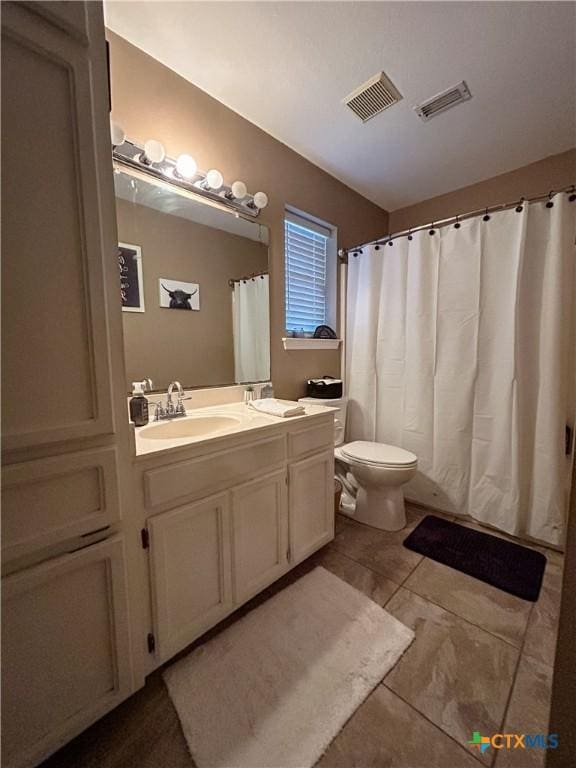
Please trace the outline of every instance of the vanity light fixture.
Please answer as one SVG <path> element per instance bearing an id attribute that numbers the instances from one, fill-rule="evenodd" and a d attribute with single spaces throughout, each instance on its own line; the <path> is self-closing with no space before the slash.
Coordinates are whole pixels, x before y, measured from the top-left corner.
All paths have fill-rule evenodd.
<path id="1" fill-rule="evenodd" d="M 247 194 L 247 188 L 245 183 L 241 181 L 236 181 L 232 183 L 230 192 L 225 196 L 229 199 L 234 199 L 241 200 L 245 198 Z"/>
<path id="2" fill-rule="evenodd" d="M 158 140 L 150 139 L 143 145 L 126 138 L 123 130 L 117 124 L 111 123 L 111 138 L 113 145 L 113 157 L 116 164 L 115 170 L 120 166 L 127 166 L 178 186 L 216 204 L 253 218 L 268 204 L 268 196 L 263 192 L 257 192 L 254 196 L 250 195 L 244 182 L 236 180 L 229 186 L 225 184 L 222 173 L 216 169 L 212 169 L 205 173 L 198 168 L 193 156 L 183 153 L 176 159 L 167 156 L 163 146 Z"/>
<path id="3" fill-rule="evenodd" d="M 202 183 L 202 185 L 212 190 L 216 191 L 222 188 L 224 182 L 222 174 L 216 169 L 212 169 L 207 172 L 204 180 Z"/>
<path id="4" fill-rule="evenodd" d="M 166 157 L 166 153 L 163 145 L 158 141 L 154 139 L 148 139 L 144 145 L 144 150 L 140 158 L 140 162 L 144 163 L 145 165 L 149 165 L 153 163 L 158 164 L 162 162 Z"/>
<path id="5" fill-rule="evenodd" d="M 257 192 L 253 198 L 252 205 L 259 210 L 265 208 L 268 204 L 268 196 L 263 192 Z"/>
<path id="6" fill-rule="evenodd" d="M 193 157 L 187 154 L 180 154 L 176 162 L 175 174 L 177 177 L 188 180 L 193 179 L 197 172 L 197 164 Z"/>
<path id="7" fill-rule="evenodd" d="M 111 119 L 110 126 L 111 136 L 111 140 L 113 147 L 115 147 L 123 144 L 125 140 L 126 136 L 124 129 L 118 124 L 114 123 Z"/>

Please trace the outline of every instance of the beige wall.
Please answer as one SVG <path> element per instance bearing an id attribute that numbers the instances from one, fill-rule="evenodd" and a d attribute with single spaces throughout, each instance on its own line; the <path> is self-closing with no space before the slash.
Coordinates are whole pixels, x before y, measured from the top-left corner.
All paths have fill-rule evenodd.
<path id="1" fill-rule="evenodd" d="M 255 241 L 142 206 L 116 199 L 119 241 L 142 246 L 145 313 L 123 312 L 123 323 L 127 384 L 148 377 L 152 378 L 155 388 L 165 389 L 172 380 L 178 380 L 187 388 L 230 384 L 234 382 L 234 355 L 230 279 L 268 270 L 268 247 Z M 200 311 L 178 311 L 159 307 L 159 278 L 196 282 L 200 284 Z"/>
<path id="2" fill-rule="evenodd" d="M 162 141 L 171 157 L 185 151 L 192 154 L 202 169 L 219 168 L 228 182 L 238 179 L 245 181 L 251 193 L 262 189 L 269 195 L 270 203 L 261 215 L 262 222 L 271 228 L 270 270 L 271 290 L 271 356 L 272 375 L 277 395 L 294 398 L 304 393 L 304 382 L 309 376 L 339 373 L 339 352 L 285 352 L 281 341 L 284 331 L 283 215 L 287 203 L 338 226 L 339 247 L 351 246 L 381 236 L 388 228 L 387 213 L 327 174 L 278 141 L 118 36 L 107 32 L 110 43 L 113 116 L 124 128 L 130 138 L 142 141 L 153 137 Z"/>
<path id="3" fill-rule="evenodd" d="M 515 170 L 451 192 L 390 213 L 389 226 L 391 232 L 397 232 L 412 227 L 422 225 L 487 206 L 511 202 L 520 198 L 533 196 L 576 183 L 576 148 L 547 158 Z"/>

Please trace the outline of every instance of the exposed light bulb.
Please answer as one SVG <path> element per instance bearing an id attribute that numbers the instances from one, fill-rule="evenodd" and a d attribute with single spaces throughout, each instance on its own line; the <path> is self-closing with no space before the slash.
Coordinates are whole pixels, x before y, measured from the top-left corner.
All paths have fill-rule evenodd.
<path id="1" fill-rule="evenodd" d="M 118 146 L 124 143 L 126 136 L 125 132 L 119 124 L 115 123 L 111 120 L 110 125 L 111 140 L 113 147 Z"/>
<path id="2" fill-rule="evenodd" d="M 245 183 L 241 181 L 236 181 L 232 183 L 231 188 L 232 196 L 236 199 L 240 200 L 244 198 L 247 194 L 247 188 Z"/>
<path id="3" fill-rule="evenodd" d="M 268 196 L 263 192 L 257 192 L 254 196 L 253 201 L 254 205 L 259 209 L 265 208 L 268 204 Z"/>
<path id="4" fill-rule="evenodd" d="M 221 188 L 223 184 L 223 177 L 221 173 L 216 169 L 212 169 L 207 172 L 205 180 L 208 187 L 213 190 L 217 190 Z"/>
<path id="5" fill-rule="evenodd" d="M 144 159 L 150 163 L 159 163 L 163 161 L 166 155 L 164 147 L 159 141 L 152 139 L 149 140 L 144 143 Z"/>
<path id="6" fill-rule="evenodd" d="M 186 179 L 191 179 L 196 175 L 197 169 L 197 164 L 193 157 L 187 154 L 182 154 L 177 158 L 176 167 L 176 171 L 179 176 Z"/>

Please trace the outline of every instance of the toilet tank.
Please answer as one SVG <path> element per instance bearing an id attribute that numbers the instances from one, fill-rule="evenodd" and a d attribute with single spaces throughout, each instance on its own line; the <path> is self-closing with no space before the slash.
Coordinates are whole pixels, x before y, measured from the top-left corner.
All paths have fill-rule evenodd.
<path id="1" fill-rule="evenodd" d="M 316 398 L 310 397 L 304 397 L 297 401 L 304 405 L 309 404 L 330 407 L 338 409 L 335 415 L 335 446 L 341 445 L 345 440 L 345 433 L 347 406 L 348 397 L 343 397 L 335 399 Z"/>

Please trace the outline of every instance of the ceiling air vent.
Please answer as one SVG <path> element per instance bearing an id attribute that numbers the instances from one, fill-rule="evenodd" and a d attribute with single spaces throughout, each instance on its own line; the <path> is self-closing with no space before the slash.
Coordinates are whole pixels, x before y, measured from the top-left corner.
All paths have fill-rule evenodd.
<path id="1" fill-rule="evenodd" d="M 365 122 L 402 99 L 402 96 L 389 79 L 383 72 L 380 72 L 347 96 L 343 101 L 363 122 Z"/>
<path id="2" fill-rule="evenodd" d="M 464 80 L 461 83 L 442 92 L 430 99 L 414 107 L 414 109 L 423 121 L 427 121 L 444 111 L 472 98 L 469 88 Z"/>

